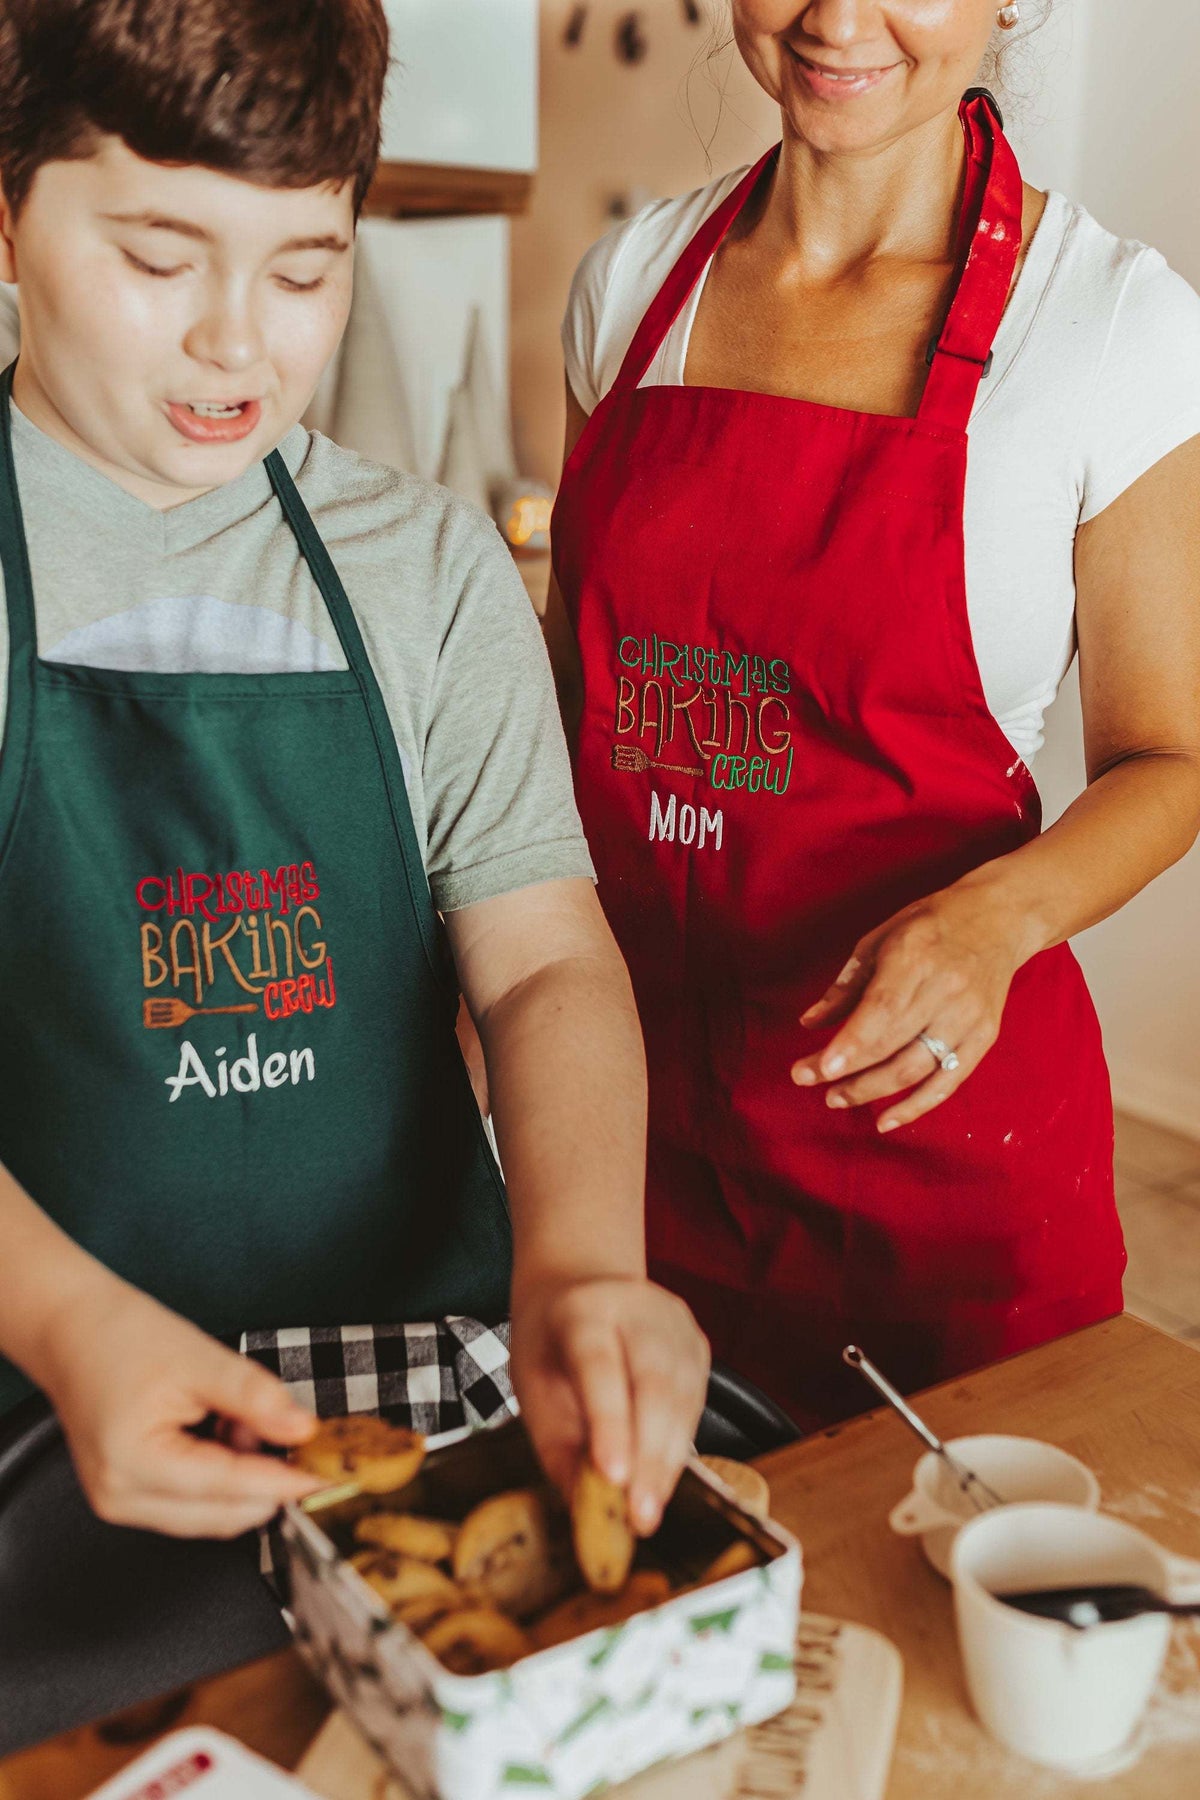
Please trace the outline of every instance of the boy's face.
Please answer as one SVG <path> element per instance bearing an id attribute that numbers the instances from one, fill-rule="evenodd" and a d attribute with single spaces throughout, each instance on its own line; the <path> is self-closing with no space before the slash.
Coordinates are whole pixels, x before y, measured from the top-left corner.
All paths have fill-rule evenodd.
<path id="1" fill-rule="evenodd" d="M 0 278 L 18 281 L 22 339 L 14 396 L 25 415 L 134 495 L 163 510 L 235 478 L 274 447 L 302 415 L 344 328 L 351 297 L 353 224 L 352 183 L 297 189 L 267 188 L 198 166 L 165 166 L 142 160 L 117 137 L 104 137 L 92 157 L 42 165 L 18 219 L 0 210 Z"/>

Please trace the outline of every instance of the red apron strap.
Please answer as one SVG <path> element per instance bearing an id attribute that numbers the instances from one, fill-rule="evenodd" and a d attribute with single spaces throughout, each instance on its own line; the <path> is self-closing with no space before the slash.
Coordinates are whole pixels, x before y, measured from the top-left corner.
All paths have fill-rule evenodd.
<path id="1" fill-rule="evenodd" d="M 635 390 L 695 285 L 761 177 L 780 152 L 778 144 L 761 157 L 693 236 L 648 308 L 629 347 L 613 387 L 613 392 Z"/>
<path id="2" fill-rule="evenodd" d="M 955 294 L 942 330 L 930 349 L 930 371 L 917 415 L 920 422 L 965 431 L 980 381 L 990 367 L 992 347 L 1005 307 L 1022 241 L 1023 185 L 1018 163 L 1006 139 L 991 95 L 978 91 L 964 101 L 959 111 L 967 146 L 967 170 L 960 226 L 960 263 Z"/>

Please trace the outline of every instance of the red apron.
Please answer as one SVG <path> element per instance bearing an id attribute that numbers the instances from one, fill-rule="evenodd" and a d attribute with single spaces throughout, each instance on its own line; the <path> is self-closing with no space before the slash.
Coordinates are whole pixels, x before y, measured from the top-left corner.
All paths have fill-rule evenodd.
<path id="1" fill-rule="evenodd" d="M 965 597 L 963 515 L 969 413 L 1005 304 L 1021 239 L 1022 185 L 1016 162 L 986 99 L 962 105 L 967 161 L 959 277 L 916 419 L 866 414 L 751 391 L 638 384 L 702 271 L 777 152 L 760 161 L 699 230 L 644 316 L 613 389 L 595 409 L 565 470 L 554 521 L 555 568 L 581 650 L 585 701 L 576 757 L 578 796 L 607 914 L 631 970 L 651 1071 L 647 1233 L 653 1275 L 691 1303 L 718 1356 L 759 1383 L 808 1427 L 863 1409 L 865 1394 L 838 1354 L 855 1339 L 908 1391 L 1120 1311 L 1124 1251 L 1113 1199 L 1111 1103 L 1098 1023 L 1079 968 L 1066 945 L 1036 955 L 1014 978 L 997 1043 L 949 1102 L 892 1135 L 875 1130 L 880 1106 L 836 1111 L 789 1079 L 792 1060 L 826 1041 L 798 1025 L 870 927 L 1038 834 L 1041 808 L 1033 780 L 989 712 L 974 655 Z"/>

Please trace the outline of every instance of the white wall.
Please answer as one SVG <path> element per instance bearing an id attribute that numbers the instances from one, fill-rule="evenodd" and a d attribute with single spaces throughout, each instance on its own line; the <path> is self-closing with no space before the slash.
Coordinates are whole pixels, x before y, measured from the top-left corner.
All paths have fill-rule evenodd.
<path id="1" fill-rule="evenodd" d="M 385 159 L 494 169 L 533 170 L 537 160 L 537 0 L 386 0 L 393 62 L 383 114 L 383 154 Z"/>
<path id="2" fill-rule="evenodd" d="M 436 479 L 442 471 L 452 391 L 462 379 L 471 324 L 477 315 L 489 368 L 503 385 L 509 361 L 509 220 L 497 217 L 448 217 L 398 222 L 369 217 L 360 227 L 356 252 L 356 295 L 348 333 L 317 394 L 305 421 L 369 457 Z M 531 172 L 537 161 L 537 0 L 386 0 L 392 60 L 384 109 L 382 155 L 386 160 Z"/>
<path id="3" fill-rule="evenodd" d="M 574 269 L 588 247 L 615 223 L 614 204 L 634 208 L 657 196 L 687 192 L 722 171 L 754 159 L 778 138 L 778 113 L 733 52 L 715 49 L 719 34 L 687 25 L 680 0 L 649 0 L 644 10 L 650 53 L 637 65 L 622 64 L 613 52 L 614 35 L 632 0 L 591 0 L 583 42 L 571 49 L 563 41 L 575 0 L 540 0 L 541 156 L 530 212 L 513 222 L 513 398 L 518 441 L 524 471 L 556 482 L 561 464 L 564 408 L 559 326 Z M 703 0 L 707 13 L 718 11 L 724 0 Z"/>
<path id="4" fill-rule="evenodd" d="M 1040 48 L 1045 60 L 1041 85 L 1026 122 L 1016 121 L 1018 143 L 1028 123 L 1023 158 L 1030 179 L 1067 190 L 1112 231 L 1152 243 L 1191 281 L 1200 287 L 1200 113 L 1194 94 L 1200 71 L 1200 9 L 1195 0 L 1059 0 L 1057 19 Z M 1075 944 L 1100 1011 L 1117 1104 L 1200 1138 L 1200 850 L 1194 851 L 1115 916 L 1081 937 Z M 1073 671 L 1049 717 L 1047 742 L 1035 769 L 1049 819 L 1056 817 L 1084 785 L 1078 688 Z"/>

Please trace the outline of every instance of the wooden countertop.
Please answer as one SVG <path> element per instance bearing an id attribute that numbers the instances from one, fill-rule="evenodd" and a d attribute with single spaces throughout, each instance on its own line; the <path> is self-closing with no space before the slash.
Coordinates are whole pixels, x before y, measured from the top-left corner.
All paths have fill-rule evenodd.
<path id="1" fill-rule="evenodd" d="M 959 1670 L 948 1587 L 927 1567 L 916 1543 L 895 1538 L 885 1524 L 891 1507 L 907 1490 L 918 1447 L 896 1418 L 877 1411 L 763 1460 L 777 1517 L 800 1536 L 805 1558 L 805 1604 L 814 1610 L 875 1626 L 898 1644 L 905 1661 L 905 1699 L 887 1800 L 1045 1800 L 1103 1795 L 1103 1800 L 1175 1800 L 1200 1791 L 1200 1628 L 1180 1628 L 1168 1673 L 1182 1690 L 1175 1701 L 1154 1702 L 1148 1746 L 1134 1766 L 1105 1780 L 1102 1788 L 1036 1768 L 994 1746 L 971 1716 Z M 1127 1315 L 929 1391 L 920 1408 L 944 1438 L 984 1431 L 1044 1437 L 1063 1446 L 1097 1470 L 1107 1508 L 1132 1520 L 1177 1552 L 1200 1557 L 1200 1354 Z M 199 1685 L 172 1707 L 141 1708 L 141 1716 L 77 1731 L 0 1763 L 0 1800 L 77 1800 L 146 1747 L 160 1731 L 191 1722 L 217 1725 L 285 1767 L 295 1768 L 327 1714 L 329 1704 L 291 1651 Z"/>

